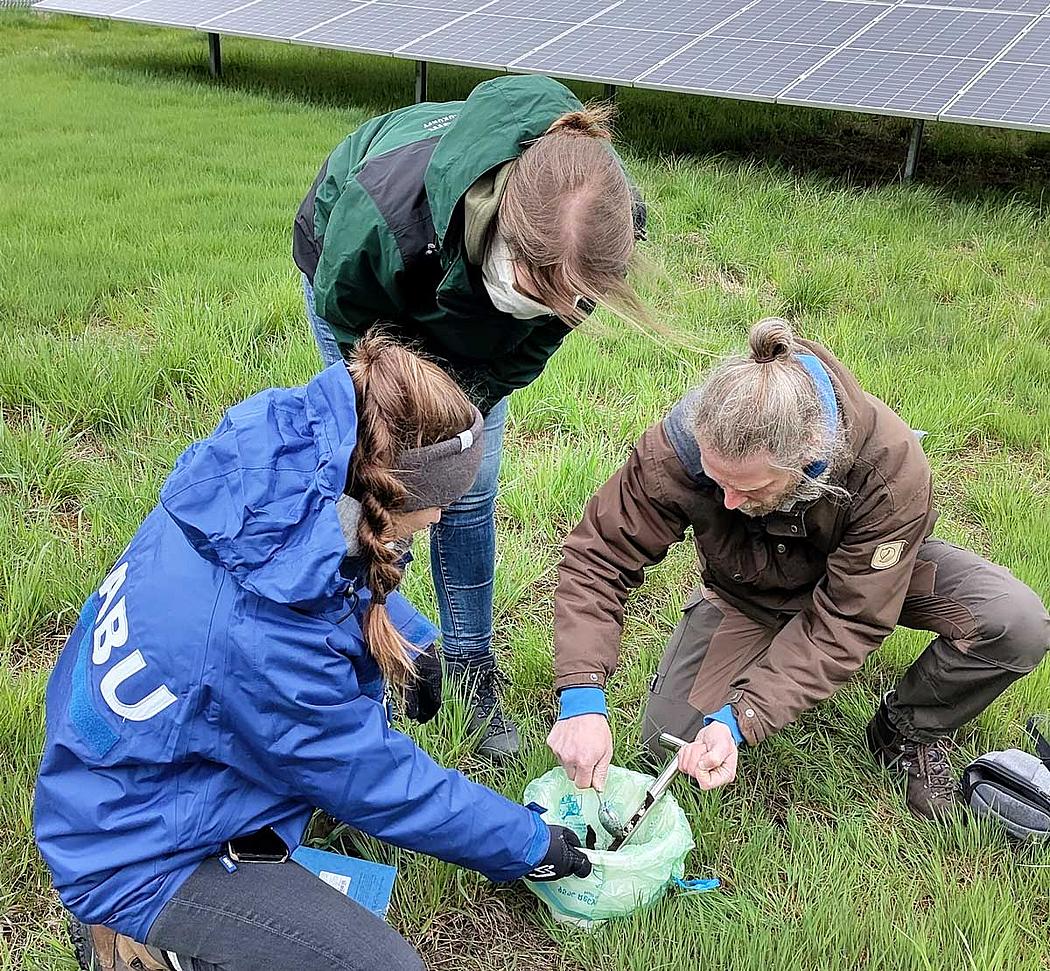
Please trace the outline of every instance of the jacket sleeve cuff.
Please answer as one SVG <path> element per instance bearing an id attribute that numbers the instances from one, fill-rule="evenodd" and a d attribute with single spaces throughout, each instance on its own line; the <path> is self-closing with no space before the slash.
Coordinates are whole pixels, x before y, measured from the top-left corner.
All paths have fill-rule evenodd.
<path id="1" fill-rule="evenodd" d="M 531 872 L 545 857 L 550 845 L 551 836 L 549 827 L 542 819 L 539 814 L 534 814 L 536 828 L 526 856 L 526 861 L 528 868 L 527 872 Z"/>
<path id="2" fill-rule="evenodd" d="M 724 725 L 730 729 L 733 739 L 738 746 L 744 743 L 744 737 L 741 732 L 731 704 L 726 704 L 719 710 L 711 714 L 704 716 L 703 721 L 705 727 L 713 722 L 718 722 Z"/>
<path id="3" fill-rule="evenodd" d="M 556 692 L 561 692 L 569 688 L 584 687 L 594 687 L 604 689 L 607 678 L 605 671 L 585 671 L 568 674 L 556 674 L 553 687 Z"/>
<path id="4" fill-rule="evenodd" d="M 586 714 L 599 714 L 607 717 L 607 707 L 605 694 L 603 688 L 595 687 L 580 686 L 564 688 L 560 695 L 560 713 L 557 720 L 561 721 Z"/>

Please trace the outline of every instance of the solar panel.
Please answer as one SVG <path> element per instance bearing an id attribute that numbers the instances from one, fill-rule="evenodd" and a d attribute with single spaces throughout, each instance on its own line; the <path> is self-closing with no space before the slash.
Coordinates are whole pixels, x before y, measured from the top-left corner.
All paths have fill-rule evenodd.
<path id="1" fill-rule="evenodd" d="M 991 66 L 988 72 L 954 102 L 941 117 L 946 120 L 999 125 L 1037 130 L 1050 131 L 1050 65 L 1018 64 L 1003 61 Z"/>
<path id="2" fill-rule="evenodd" d="M 296 0 L 41 0 L 35 9 L 115 18 L 374 53 L 703 94 L 934 119 L 1045 129 L 1050 97 L 1050 0 Z M 218 44 L 212 44 L 212 71 L 218 72 Z"/>
<path id="3" fill-rule="evenodd" d="M 1014 11 L 1033 14 L 1037 14 L 1046 10 L 1047 6 L 1046 0 L 906 0 L 908 6 L 919 6 L 965 8 L 980 10 L 992 10 L 1004 12 Z"/>
<path id="4" fill-rule="evenodd" d="M 202 26 L 212 32 L 286 40 L 303 31 L 317 26 L 363 5 L 364 0 L 300 0 L 293 6 L 285 0 L 257 0 L 249 5 L 207 21 Z"/>
<path id="5" fill-rule="evenodd" d="M 546 20 L 555 21 L 565 24 L 578 24 L 608 7 L 615 0 L 495 0 L 487 3 L 483 0 L 479 0 L 471 7 L 478 12 L 491 15 L 520 17 L 531 20 Z"/>
<path id="6" fill-rule="evenodd" d="M 718 37 L 706 37 L 691 47 L 675 55 L 637 80 L 646 87 L 738 97 L 751 100 L 772 101 L 783 88 L 833 51 L 831 47 L 729 39 Z"/>
<path id="7" fill-rule="evenodd" d="M 296 42 L 367 52 L 391 54 L 396 50 L 464 16 L 462 12 L 440 9 L 381 3 L 369 3 L 327 24 L 304 32 L 296 36 Z"/>
<path id="8" fill-rule="evenodd" d="M 889 3 L 865 3 L 831 2 L 827 0 L 760 0 L 730 20 L 714 29 L 712 35 L 747 40 L 758 40 L 830 46 L 834 46 L 846 41 L 858 31 L 888 10 Z"/>
<path id="9" fill-rule="evenodd" d="M 653 30 L 662 30 L 679 33 L 701 34 L 747 7 L 750 0 L 711 0 L 701 3 L 692 3 L 681 0 L 624 0 L 593 19 L 594 24 Z"/>
<path id="10" fill-rule="evenodd" d="M 1027 34 L 1023 37 L 1003 56 L 1002 60 L 1018 63 L 1026 63 L 1046 66 L 1050 64 L 1050 17 L 1043 17 L 1038 20 Z"/>
<path id="11" fill-rule="evenodd" d="M 171 26 L 194 27 L 202 22 L 245 6 L 249 0 L 196 0 L 192 3 L 188 3 L 184 0 L 144 0 L 113 14 L 120 19 L 145 22 Z"/>
<path id="12" fill-rule="evenodd" d="M 437 3 L 431 4 L 427 3 L 423 0 L 408 0 L 408 6 L 433 6 L 441 9 L 466 13 L 484 8 L 490 0 L 441 0 Z M 383 2 L 398 5 L 399 0 L 383 0 Z"/>
<path id="13" fill-rule="evenodd" d="M 59 12 L 86 15 L 111 16 L 118 11 L 133 5 L 134 0 L 43 0 L 43 2 L 34 4 L 34 8 L 48 12 Z"/>
<path id="14" fill-rule="evenodd" d="M 588 25 L 580 27 L 512 64 L 513 69 L 545 73 L 556 73 L 561 76 L 629 83 L 647 70 L 684 47 L 692 40 L 691 35 L 657 31 Z"/>
<path id="15" fill-rule="evenodd" d="M 517 18 L 472 14 L 464 19 L 399 49 L 398 53 L 424 60 L 444 61 L 498 69 L 504 69 L 516 59 L 572 27 L 564 23 L 549 21 L 533 21 Z"/>
<path id="16" fill-rule="evenodd" d="M 824 64 L 785 90 L 776 100 L 780 103 L 850 109 L 933 120 L 944 106 L 984 68 L 984 63 L 978 60 L 938 56 L 925 56 L 896 52 L 853 50 L 847 49 L 836 54 Z"/>
<path id="17" fill-rule="evenodd" d="M 991 60 L 1032 22 L 1031 17 L 1012 14 L 962 11 L 917 7 L 897 7 L 859 36 L 851 46 L 858 50 L 872 50 L 892 52 L 979 58 L 986 61 Z"/>

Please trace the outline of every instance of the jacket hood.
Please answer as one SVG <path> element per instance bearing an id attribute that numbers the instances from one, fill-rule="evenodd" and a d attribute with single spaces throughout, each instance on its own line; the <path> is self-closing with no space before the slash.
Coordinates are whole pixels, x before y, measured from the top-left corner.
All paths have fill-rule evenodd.
<path id="1" fill-rule="evenodd" d="M 441 137 L 426 170 L 424 181 L 437 237 L 443 241 L 456 206 L 473 183 L 491 169 L 520 156 L 526 147 L 525 143 L 542 135 L 556 118 L 567 112 L 580 109 L 581 103 L 569 89 L 552 79 L 536 75 L 497 77 L 478 85 L 463 103 L 454 121 Z"/>
<path id="2" fill-rule="evenodd" d="M 300 604 L 328 599 L 343 592 L 349 583 L 339 570 L 345 558 L 357 551 L 347 547 L 337 507 L 344 490 L 357 432 L 355 387 L 343 363 L 324 370 L 304 387 L 268 389 L 231 408 L 214 432 L 182 453 L 160 493 L 161 504 L 198 554 L 228 572 L 241 587 L 274 602 Z"/>
<path id="3" fill-rule="evenodd" d="M 490 237 L 506 185 L 515 165 L 514 160 L 491 170 L 478 178 L 468 189 L 464 197 L 464 248 L 468 261 L 476 265 L 483 263 Z"/>

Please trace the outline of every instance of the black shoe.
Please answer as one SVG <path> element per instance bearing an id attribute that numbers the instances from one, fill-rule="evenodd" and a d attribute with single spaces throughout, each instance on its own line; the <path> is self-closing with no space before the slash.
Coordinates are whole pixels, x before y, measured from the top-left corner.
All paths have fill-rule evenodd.
<path id="1" fill-rule="evenodd" d="M 452 660 L 447 662 L 446 670 L 451 679 L 459 686 L 468 706 L 468 730 L 472 733 L 480 732 L 477 753 L 495 761 L 516 755 L 520 747 L 520 741 L 516 725 L 504 712 L 498 691 L 503 676 L 496 667 L 494 660 L 488 659 L 475 663 Z"/>
<path id="2" fill-rule="evenodd" d="M 930 742 L 921 742 L 908 738 L 897 730 L 890 721 L 886 707 L 883 703 L 866 729 L 867 744 L 875 758 L 887 769 L 905 774 L 907 778 L 907 805 L 913 813 L 928 819 L 946 821 L 962 811 L 958 784 L 952 773 L 947 751 L 948 740 L 943 738 Z"/>

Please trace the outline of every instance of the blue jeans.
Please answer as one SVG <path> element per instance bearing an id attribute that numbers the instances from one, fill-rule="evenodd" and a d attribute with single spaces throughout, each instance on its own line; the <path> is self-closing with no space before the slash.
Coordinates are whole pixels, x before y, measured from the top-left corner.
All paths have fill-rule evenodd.
<path id="1" fill-rule="evenodd" d="M 437 598 L 443 638 L 443 650 L 447 660 L 475 664 L 489 663 L 491 657 L 493 598 L 495 559 L 495 525 L 494 516 L 508 399 L 504 398 L 494 406 L 485 417 L 484 455 L 474 485 L 463 497 L 443 511 L 441 521 L 431 529 L 431 567 Z M 313 288 L 304 274 L 303 285 L 307 318 L 326 367 L 343 358 L 327 323 L 315 313 Z"/>

